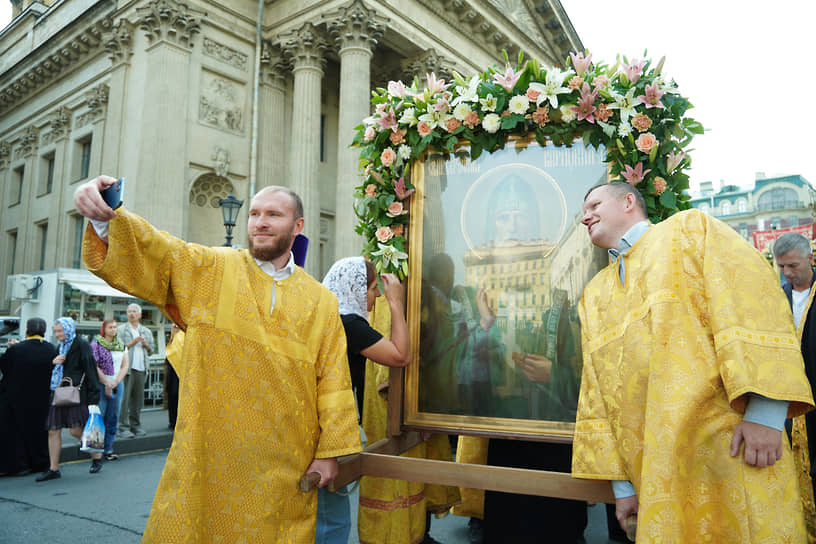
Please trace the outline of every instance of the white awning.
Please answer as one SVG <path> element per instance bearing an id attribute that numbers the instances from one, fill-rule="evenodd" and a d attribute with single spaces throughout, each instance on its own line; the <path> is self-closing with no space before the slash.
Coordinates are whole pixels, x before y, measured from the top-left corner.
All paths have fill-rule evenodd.
<path id="1" fill-rule="evenodd" d="M 88 295 L 118 297 L 135 298 L 110 286 L 100 280 L 94 281 L 87 281 L 74 279 L 64 281 L 73 288 L 79 290 Z"/>

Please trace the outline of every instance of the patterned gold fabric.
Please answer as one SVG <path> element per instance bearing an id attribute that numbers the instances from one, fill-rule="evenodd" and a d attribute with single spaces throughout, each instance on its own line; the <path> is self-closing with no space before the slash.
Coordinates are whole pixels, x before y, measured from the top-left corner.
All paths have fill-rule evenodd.
<path id="1" fill-rule="evenodd" d="M 166 351 L 165 358 L 172 364 L 174 369 L 180 365 L 183 351 L 184 339 L 185 334 L 183 330 L 178 330 L 166 347 Z"/>
<path id="2" fill-rule="evenodd" d="M 586 287 L 579 309 L 581 318 L 584 365 L 574 441 L 573 477 L 632 481 L 639 499 L 637 542 L 779 543 L 805 541 L 805 527 L 791 452 L 786 440 L 782 459 L 772 467 L 761 469 L 746 465 L 741 455 L 733 459 L 729 454 L 733 430 L 742 418 L 746 393 L 753 392 L 771 398 L 791 401 L 789 416 L 800 415 L 813 405 L 788 305 L 775 275 L 761 256 L 727 225 L 697 211 L 682 212 L 649 229 L 626 255 L 626 286 L 621 286 L 616 265 L 605 268 Z"/>
<path id="3" fill-rule="evenodd" d="M 359 540 L 361 544 L 416 544 L 422 540 L 425 532 L 426 511 L 442 514 L 448 511 L 451 506 L 459 501 L 459 495 L 456 488 L 393 479 L 364 476 L 360 481 L 358 520 Z M 378 392 L 378 388 L 388 382 L 390 368 L 367 360 L 366 367 L 363 420 L 363 426 L 369 445 L 386 438 L 387 398 Z M 402 455 L 407 457 L 451 460 L 452 456 L 449 443 L 446 435 L 433 435 L 429 440 L 418 445 Z M 368 319 L 372 326 L 386 337 L 390 336 L 391 321 L 389 305 L 384 297 L 379 297 Z"/>
<path id="4" fill-rule="evenodd" d="M 792 419 L 792 428 L 791 439 L 793 455 L 799 483 L 805 517 L 809 544 L 816 544 L 816 505 L 814 498 L 813 482 L 810 476 L 811 460 L 809 456 L 809 451 L 806 420 L 803 415 Z M 805 324 L 816 293 L 816 289 L 811 289 L 806 305 L 803 311 L 797 331 L 800 343 L 801 342 Z"/>
<path id="5" fill-rule="evenodd" d="M 459 436 L 456 454 L 456 463 L 487 465 L 489 438 L 466 436 Z M 452 510 L 453 514 L 466 517 L 475 517 L 479 519 L 484 519 L 484 510 L 485 490 L 479 489 L 459 488 L 462 500 L 460 504 L 455 505 Z"/>
<path id="6" fill-rule="evenodd" d="M 178 419 L 174 439 L 156 494 L 143 542 L 237 543 L 242 542 L 313 543 L 317 493 L 299 493 L 297 483 L 313 459 L 351 454 L 360 450 L 356 411 L 349 378 L 345 336 L 334 296 L 299 268 L 287 279 L 276 283 L 276 305 L 270 315 L 273 280 L 261 271 L 247 251 L 188 244 L 150 226 L 146 221 L 120 208 L 111 222 L 107 249 L 90 226 L 85 235 L 82 254 L 88 268 L 117 288 L 154 303 L 187 329 L 182 358 L 176 368 L 181 383 Z"/>

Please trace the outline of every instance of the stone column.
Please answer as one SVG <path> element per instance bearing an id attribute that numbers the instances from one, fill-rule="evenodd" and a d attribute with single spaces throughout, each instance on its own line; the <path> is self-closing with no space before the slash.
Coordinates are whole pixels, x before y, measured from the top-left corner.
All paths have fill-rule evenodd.
<path id="1" fill-rule="evenodd" d="M 112 63 L 110 74 L 107 113 L 104 122 L 101 173 L 112 176 L 122 176 L 120 158 L 123 143 L 127 143 L 129 134 L 124 125 L 125 100 L 132 50 L 133 25 L 123 18 L 115 23 L 110 33 L 106 33 L 103 37 L 103 44 Z"/>
<path id="2" fill-rule="evenodd" d="M 370 65 L 376 40 L 383 34 L 384 27 L 373 12 L 367 9 L 360 0 L 355 0 L 350 4 L 329 15 L 328 26 L 339 52 L 340 62 L 340 82 L 336 195 L 334 259 L 360 254 L 364 243 L 363 239 L 353 231 L 358 220 L 354 210 L 354 188 L 362 182 L 358 171 L 359 149 L 349 147 L 354 137 L 353 128 L 361 123 L 370 113 Z"/>
<path id="3" fill-rule="evenodd" d="M 261 84 L 259 92 L 259 108 L 260 106 L 258 153 L 258 180 L 256 190 L 271 185 L 288 185 L 286 171 L 287 166 L 284 153 L 287 143 L 284 130 L 285 122 L 286 77 L 288 66 L 279 47 L 264 41 L 261 60 Z"/>
<path id="4" fill-rule="evenodd" d="M 140 16 L 140 27 L 145 33 L 149 43 L 146 50 L 148 69 L 145 74 L 141 143 L 138 177 L 126 190 L 128 203 L 159 228 L 179 236 L 183 230 L 183 213 L 167 213 L 169 209 L 182 210 L 186 205 L 186 175 L 188 163 L 187 135 L 190 55 L 194 37 L 200 30 L 200 13 L 174 0 L 152 0 L 146 7 L 137 9 Z"/>
<path id="5" fill-rule="evenodd" d="M 323 38 L 311 23 L 307 23 L 288 38 L 284 46 L 284 51 L 293 63 L 294 82 L 289 179 L 289 186 L 300 195 L 304 206 L 305 227 L 304 233 L 316 247 L 319 242 L 320 201 L 318 193 L 318 181 L 321 102 L 321 84 L 325 60 L 322 56 L 326 46 Z M 315 253 L 306 262 L 306 270 L 315 277 L 319 276 L 320 262 Z"/>

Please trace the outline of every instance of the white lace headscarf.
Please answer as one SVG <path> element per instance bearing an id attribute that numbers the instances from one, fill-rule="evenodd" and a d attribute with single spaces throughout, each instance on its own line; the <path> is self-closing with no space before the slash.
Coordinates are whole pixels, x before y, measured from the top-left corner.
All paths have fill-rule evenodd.
<path id="1" fill-rule="evenodd" d="M 357 314 L 368 321 L 367 300 L 367 291 L 368 285 L 365 261 L 363 257 L 346 257 L 333 264 L 323 280 L 322 284 L 335 294 L 339 304 L 339 311 L 340 315 Z"/>

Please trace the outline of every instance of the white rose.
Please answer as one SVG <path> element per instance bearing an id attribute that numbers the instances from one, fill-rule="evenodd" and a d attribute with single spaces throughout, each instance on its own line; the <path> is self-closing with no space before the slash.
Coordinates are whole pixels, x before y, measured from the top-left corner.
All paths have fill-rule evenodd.
<path id="1" fill-rule="evenodd" d="M 472 110 L 468 104 L 464 103 L 460 103 L 454 108 L 453 112 L 453 116 L 459 121 L 463 121 Z"/>
<path id="2" fill-rule="evenodd" d="M 577 113 L 571 110 L 572 106 L 570 105 L 562 105 L 559 109 L 561 113 L 562 122 L 567 123 L 571 122 L 577 119 Z"/>

